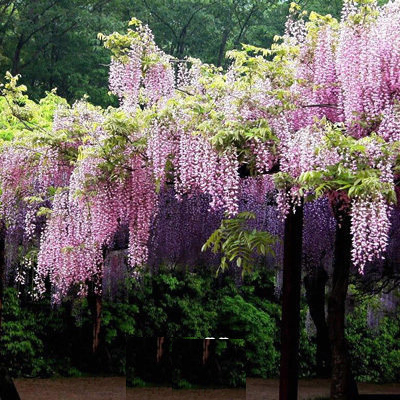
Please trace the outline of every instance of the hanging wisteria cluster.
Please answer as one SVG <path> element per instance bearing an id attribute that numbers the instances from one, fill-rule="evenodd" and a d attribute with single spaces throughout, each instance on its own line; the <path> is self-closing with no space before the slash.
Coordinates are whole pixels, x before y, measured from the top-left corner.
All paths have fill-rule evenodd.
<path id="1" fill-rule="evenodd" d="M 139 103 L 151 105 L 161 100 L 165 101 L 172 96 L 175 83 L 174 72 L 170 62 L 170 57 L 160 50 L 154 41 L 154 37 L 150 29 L 133 18 L 130 23 L 135 29 L 129 29 L 125 38 L 128 39 L 128 46 L 125 42 L 124 48 L 115 47 L 115 40 L 122 35 L 110 36 L 105 45 L 115 53 L 110 66 L 109 83 L 110 90 L 119 98 L 122 108 L 128 111 L 134 111 Z M 104 36 L 100 35 L 103 40 Z"/>
<path id="2" fill-rule="evenodd" d="M 352 256 L 354 264 L 362 270 L 366 264 L 384 255 L 388 241 L 390 210 L 387 193 L 393 202 L 394 184 L 393 168 L 396 162 L 396 145 L 392 146 L 398 139 L 397 123 L 398 119 L 399 81 L 399 54 L 400 36 L 398 28 L 400 21 L 400 2 L 392 1 L 380 8 L 372 1 L 365 5 L 357 1 L 346 1 L 340 23 L 329 17 L 322 17 L 312 13 L 309 22 L 302 25 L 305 32 L 297 42 L 300 50 L 296 68 L 297 81 L 291 88 L 297 108 L 292 114 L 293 125 L 299 138 L 293 144 L 290 152 L 285 153 L 284 158 L 291 161 L 289 168 L 301 167 L 301 160 L 305 160 L 309 171 L 325 170 L 320 179 L 313 180 L 317 175 L 302 175 L 305 181 L 314 182 L 306 188 L 321 195 L 336 190 L 347 192 L 351 198 L 351 208 L 353 244 Z M 315 121 L 322 118 L 329 125 L 339 127 L 343 137 L 337 140 L 325 135 L 326 128 L 318 135 L 313 136 L 310 142 L 309 131 L 315 125 Z M 355 138 L 354 142 L 343 140 L 348 134 Z M 391 150 L 381 151 L 384 147 Z"/>
<path id="3" fill-rule="evenodd" d="M 151 223 L 157 202 L 154 184 L 140 157 L 136 156 L 131 160 L 129 173 L 123 181 L 112 182 L 98 180 L 100 159 L 88 156 L 79 162 L 72 173 L 68 189 L 56 195 L 53 202 L 52 212 L 42 236 L 38 259 L 36 282 L 39 292 L 43 294 L 45 278 L 49 276 L 55 290 L 55 301 L 67 294 L 73 283 L 80 283 L 80 294 L 84 294 L 87 288 L 86 283 L 90 281 L 96 284 L 95 290 L 100 292 L 105 250 L 110 246 L 116 234 L 124 225 L 129 230 L 128 258 L 131 266 L 142 265 L 147 261 L 148 253 L 147 245 Z"/>
<path id="4" fill-rule="evenodd" d="M 41 294 L 49 275 L 57 301 L 76 284 L 83 295 L 89 282 L 95 282 L 100 292 L 105 250 L 113 246 L 116 234 L 125 228 L 129 233 L 126 245 L 131 268 L 148 262 L 149 249 L 165 254 L 151 232 L 163 211 L 162 204 L 173 196 L 177 207 L 185 204 L 193 214 L 197 205 L 219 216 L 225 211 L 232 218 L 240 211 L 256 211 L 255 227 L 269 226 L 272 233 L 282 234 L 282 224 L 276 216 L 278 208 L 283 216 L 303 201 L 314 200 L 306 208 L 306 215 L 316 223 L 305 225 L 305 234 L 309 238 L 308 258 L 314 263 L 320 262 L 323 247 L 331 245 L 336 215 L 328 203 L 338 197 L 348 199 L 345 210 L 352 218 L 353 262 L 361 271 L 366 263 L 384 255 L 387 246 L 394 189 L 400 122 L 400 0 L 395 0 L 380 8 L 373 4 L 366 8 L 357 1 L 346 1 L 341 22 L 312 13 L 306 23 L 304 14 L 288 19 L 286 35 L 269 50 L 248 46 L 230 53 L 231 64 L 226 72 L 196 60 L 174 60 L 158 49 L 150 29 L 134 19 L 126 35 L 100 36 L 113 54 L 109 78 L 109 89 L 121 100 L 119 109 L 98 110 L 83 101 L 70 108 L 61 108 L 56 112 L 52 135 L 20 145 L 17 141 L 3 146 L 0 159 L 1 211 L 10 231 L 21 228 L 26 238 L 40 242 L 35 282 Z M 40 208 L 45 223 L 39 230 L 35 226 Z M 325 225 L 326 241 L 318 241 L 318 235 Z M 178 240 L 158 231 L 160 240 Z"/>

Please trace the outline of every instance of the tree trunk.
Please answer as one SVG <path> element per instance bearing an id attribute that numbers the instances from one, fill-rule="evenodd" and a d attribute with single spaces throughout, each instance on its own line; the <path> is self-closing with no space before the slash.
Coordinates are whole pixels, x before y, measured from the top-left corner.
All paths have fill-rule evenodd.
<path id="1" fill-rule="evenodd" d="M 329 332 L 325 314 L 325 287 L 328 279 L 328 275 L 322 266 L 317 267 L 304 278 L 304 283 L 306 291 L 306 296 L 310 311 L 311 317 L 316 327 L 316 342 L 317 346 L 316 355 L 317 372 L 320 377 L 326 378 L 331 376 L 331 353 L 329 337 Z"/>
<path id="2" fill-rule="evenodd" d="M 209 357 L 209 350 L 211 339 L 203 339 L 203 354 L 202 361 L 203 365 L 205 365 Z"/>
<path id="3" fill-rule="evenodd" d="M 218 59 L 217 62 L 217 66 L 220 67 L 225 56 L 226 46 L 230 31 L 230 27 L 226 27 L 223 32 L 223 33 L 219 49 Z"/>
<path id="4" fill-rule="evenodd" d="M 102 298 L 101 294 L 96 293 L 94 289 L 94 283 L 89 283 L 88 303 L 91 314 L 92 320 L 92 350 L 93 354 L 97 354 L 99 349 L 100 341 L 101 320 L 102 302 Z"/>
<path id="5" fill-rule="evenodd" d="M 331 399 L 338 400 L 348 400 L 358 398 L 358 393 L 357 386 L 351 372 L 351 364 L 348 352 L 345 336 L 345 302 L 347 294 L 351 261 L 351 221 L 348 213 L 342 213 L 341 217 L 338 221 L 335 244 L 335 256 L 332 285 L 332 289 L 328 303 L 328 322 L 332 353 L 332 368 Z"/>
<path id="6" fill-rule="evenodd" d="M 185 48 L 185 43 L 187 31 L 187 29 L 185 26 L 182 30 L 178 39 L 177 46 L 177 57 L 178 59 L 182 59 L 184 54 Z"/>
<path id="7" fill-rule="evenodd" d="M 11 378 L 7 375 L 7 371 L 3 368 L 0 367 L 0 400 L 20 400 L 20 398 L 15 386 Z"/>
<path id="8" fill-rule="evenodd" d="M 157 351 L 156 360 L 158 364 L 161 360 L 164 352 L 164 345 L 165 337 L 157 337 Z"/>
<path id="9" fill-rule="evenodd" d="M 300 306 L 301 273 L 302 251 L 303 206 L 296 207 L 296 213 L 290 212 L 285 221 L 284 244 L 283 275 L 282 302 L 281 343 L 280 382 L 280 391 L 279 396 L 280 400 L 297 400 L 298 392 L 298 370 L 299 358 L 298 354 L 299 346 Z"/>
<path id="10" fill-rule="evenodd" d="M 19 74 L 20 70 L 20 61 L 22 48 L 24 44 L 24 40 L 22 36 L 19 39 L 19 40 L 15 49 L 12 61 L 12 67 L 11 71 L 12 75 L 16 75 Z"/>

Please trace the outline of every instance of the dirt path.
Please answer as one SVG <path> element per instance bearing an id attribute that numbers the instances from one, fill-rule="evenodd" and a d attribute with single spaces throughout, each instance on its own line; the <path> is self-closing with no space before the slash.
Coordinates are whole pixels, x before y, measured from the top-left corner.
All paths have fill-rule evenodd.
<path id="1" fill-rule="evenodd" d="M 246 389 L 204 389 L 174 390 L 167 388 L 125 388 L 125 377 L 94 377 L 92 378 L 68 378 L 46 379 L 17 379 L 15 383 L 20 394 L 21 400 L 271 400 L 278 399 L 278 389 L 279 385 L 278 380 L 248 379 Z M 301 380 L 299 387 L 299 400 L 305 400 L 329 396 L 329 380 Z M 386 394 L 399 395 L 400 400 L 400 384 L 385 385 L 367 384 L 359 384 L 360 394 Z"/>
<path id="2" fill-rule="evenodd" d="M 246 400 L 246 389 L 198 389 L 194 390 L 190 389 L 175 390 L 166 388 L 141 388 L 136 389 L 128 388 L 126 400 Z"/>
<path id="3" fill-rule="evenodd" d="M 247 393 L 246 400 L 274 400 L 279 398 L 279 383 L 277 380 L 247 379 Z M 312 399 L 318 397 L 329 397 L 330 380 L 313 379 L 311 380 L 301 380 L 299 383 L 299 400 L 305 400 Z M 359 383 L 358 388 L 360 394 L 398 394 L 400 400 L 400 384 L 390 384 L 382 385 Z"/>
<path id="4" fill-rule="evenodd" d="M 19 379 L 15 380 L 16 386 L 22 400 L 122 400 L 126 398 L 126 381 L 124 377 L 102 377 L 88 378 L 67 378 L 45 379 Z"/>

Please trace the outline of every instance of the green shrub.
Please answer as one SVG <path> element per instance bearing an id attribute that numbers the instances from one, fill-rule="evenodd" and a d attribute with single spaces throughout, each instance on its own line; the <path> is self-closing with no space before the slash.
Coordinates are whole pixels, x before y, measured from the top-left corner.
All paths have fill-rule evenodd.
<path id="1" fill-rule="evenodd" d="M 273 287 L 271 275 L 264 273 L 246 277 L 242 286 L 238 287 L 232 278 L 224 274 L 215 279 L 210 271 L 194 273 L 177 268 L 160 270 L 157 274 L 144 274 L 140 281 L 133 281 L 130 293 L 130 302 L 138 306 L 136 335 L 140 337 L 152 337 L 163 336 L 171 338 L 183 338 L 228 337 L 230 340 L 215 340 L 215 356 L 210 367 L 213 372 L 206 376 L 200 365 L 196 367 L 199 374 L 204 375 L 199 381 L 230 386 L 244 386 L 246 376 L 267 377 L 276 376 L 278 368 L 277 335 L 277 326 L 276 322 L 279 318 L 279 306 L 270 300 L 273 296 Z M 180 380 L 184 379 L 195 385 L 199 382 L 192 382 L 191 378 L 195 377 L 195 373 L 185 373 L 186 366 L 181 364 L 187 361 L 180 361 L 172 365 L 172 371 L 166 370 L 166 373 L 172 373 L 176 387 Z M 132 375 L 127 379 L 134 382 L 135 375 L 133 369 L 127 373 Z M 180 350 L 175 346 L 172 357 L 177 356 Z M 149 369 L 154 368 L 149 360 Z M 162 369 L 157 372 L 162 373 Z"/>
<path id="2" fill-rule="evenodd" d="M 347 316 L 347 320 L 346 333 L 349 344 L 353 371 L 357 379 L 360 381 L 381 383 L 390 382 L 396 382 L 400 381 L 400 318 L 391 316 L 384 316 L 376 329 L 371 329 L 368 325 L 367 318 L 368 304 L 376 302 L 376 299 L 368 297 L 356 306 L 355 310 Z"/>
<path id="3" fill-rule="evenodd" d="M 3 315 L 2 334 L 0 340 L 0 357 L 13 375 L 29 375 L 27 376 L 47 375 L 53 372 L 51 368 L 44 356 L 44 344 L 40 337 L 42 334 L 42 328 L 34 314 L 27 310 L 21 309 L 17 291 L 12 288 L 6 288 L 4 295 Z"/>
<path id="4" fill-rule="evenodd" d="M 217 312 L 215 304 L 218 293 L 214 291 L 214 280 L 211 274 L 197 274 L 180 269 L 172 270 L 161 269 L 157 274 L 145 273 L 140 281 L 132 280 L 129 295 L 129 303 L 138 305 L 138 313 L 136 317 L 136 329 L 135 336 L 140 337 L 164 336 L 171 337 L 184 337 L 203 338 L 211 335 L 215 331 L 217 316 Z"/>
<path id="5" fill-rule="evenodd" d="M 318 375 L 318 371 L 316 371 L 316 337 L 310 337 L 306 329 L 305 323 L 308 307 L 306 304 L 303 304 L 301 310 L 300 334 L 299 353 L 299 378 L 308 378 L 313 377 Z"/>
<path id="6" fill-rule="evenodd" d="M 270 314 L 271 310 L 265 310 L 252 304 L 244 299 L 241 295 L 237 294 L 233 297 L 225 296 L 221 299 L 219 313 L 220 329 L 221 335 L 231 338 L 230 340 L 235 348 L 233 363 L 238 363 L 237 369 L 242 367 L 243 373 L 248 376 L 263 377 L 270 377 L 277 374 L 278 358 L 278 353 L 275 346 L 277 331 L 274 314 Z M 231 370 L 234 366 L 230 365 L 226 367 Z M 271 305 L 267 304 L 265 308 L 268 309 Z M 273 312 L 277 313 L 277 308 Z M 231 384 L 235 383 L 230 381 Z"/>
<path id="7" fill-rule="evenodd" d="M 164 366 L 155 368 L 162 384 L 174 377 L 175 386 L 182 386 L 209 383 L 231 386 L 243 386 L 247 376 L 267 378 L 279 376 L 279 337 L 280 307 L 273 294 L 273 280 L 270 272 L 259 270 L 248 276 L 239 285 L 225 273 L 215 278 L 209 269 L 193 273 L 177 267 L 168 269 L 164 268 L 154 274 L 147 272 L 143 274 L 140 280 L 131 280 L 128 289 L 128 300 L 112 301 L 103 300 L 102 322 L 103 358 L 99 364 L 103 372 L 118 374 L 127 374 L 128 381 L 135 385 L 144 385 L 152 375 L 136 376 L 126 364 L 126 338 L 152 338 L 162 336 L 169 338 L 168 351 L 180 358 L 175 364 L 169 361 Z M 0 359 L 14 376 L 51 376 L 57 374 L 77 377 L 88 370 L 93 362 L 91 351 L 91 339 L 92 333 L 91 318 L 86 299 L 67 300 L 57 307 L 51 306 L 49 298 L 35 303 L 19 298 L 16 289 L 7 288 L 5 292 L 3 331 L 0 341 Z M 346 333 L 350 346 L 353 369 L 358 380 L 374 382 L 400 381 L 400 319 L 387 316 L 383 318 L 377 330 L 371 330 L 367 323 L 367 309 L 377 300 L 366 296 L 347 317 Z M 301 314 L 302 320 L 300 336 L 300 376 L 311 377 L 316 375 L 314 338 L 307 335 L 304 324 L 307 306 L 303 303 Z M 214 340 L 213 344 L 210 370 L 206 373 L 201 361 L 202 342 L 191 344 L 179 350 L 179 343 L 174 345 L 173 341 L 178 338 L 202 339 L 206 337 L 228 337 L 230 340 Z M 193 362 L 190 351 L 195 351 L 198 364 L 189 372 L 189 367 Z M 151 363 L 152 356 L 144 363 Z"/>

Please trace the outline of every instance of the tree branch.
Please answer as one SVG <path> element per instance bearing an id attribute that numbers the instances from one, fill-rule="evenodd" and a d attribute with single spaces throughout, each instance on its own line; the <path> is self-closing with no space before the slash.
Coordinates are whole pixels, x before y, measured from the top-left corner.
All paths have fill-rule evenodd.
<path id="1" fill-rule="evenodd" d="M 315 104 L 301 105 L 302 108 L 318 108 L 316 107 L 325 108 L 333 108 L 337 109 L 342 108 L 335 104 L 325 103 L 327 104 Z"/>
<path id="2" fill-rule="evenodd" d="M 166 21 L 156 12 L 155 12 L 153 8 L 149 6 L 147 0 L 142 0 L 146 8 L 162 23 L 170 30 L 176 39 L 177 39 L 177 35 L 175 31 L 170 24 Z"/>
<path id="3" fill-rule="evenodd" d="M 27 61 L 20 65 L 21 70 L 22 69 L 37 59 L 40 54 L 48 45 L 52 43 L 52 41 L 48 40 L 45 44 L 41 46 L 41 48 L 36 51 Z M 56 35 L 56 36 L 61 37 L 76 26 L 78 24 L 75 20 L 75 22 L 61 32 Z"/>

